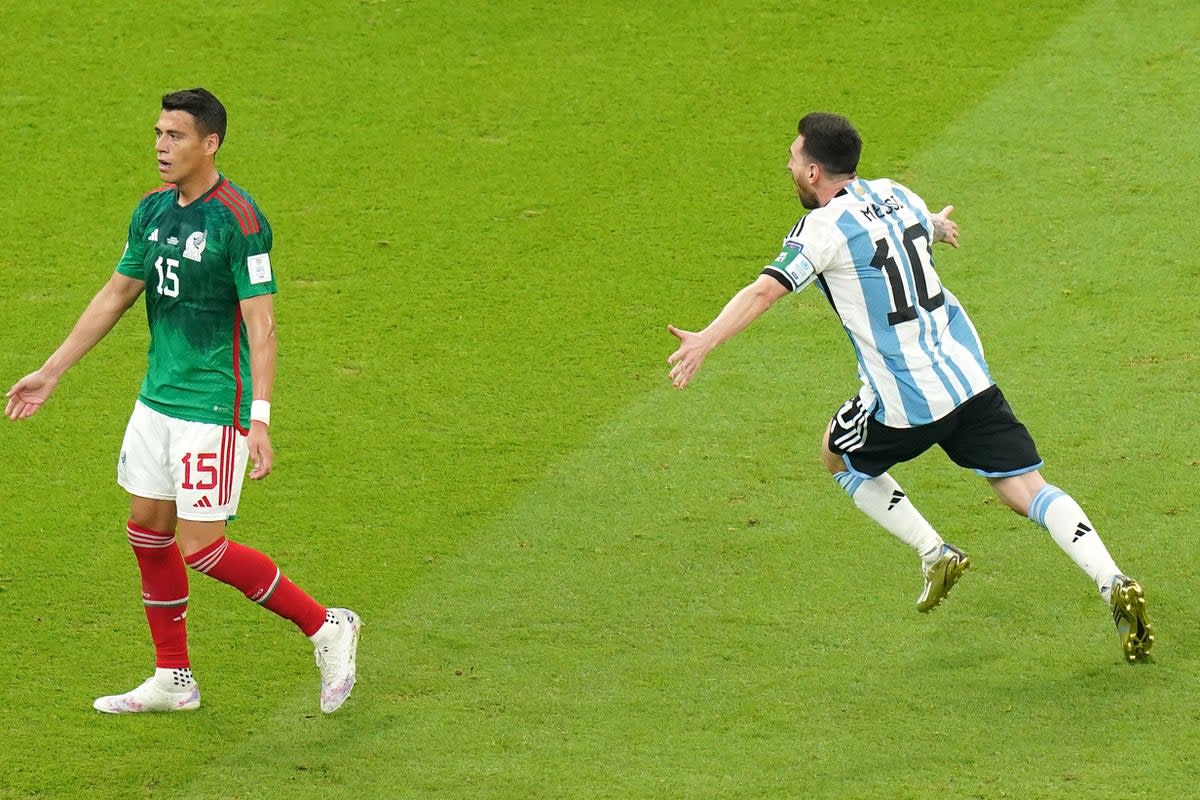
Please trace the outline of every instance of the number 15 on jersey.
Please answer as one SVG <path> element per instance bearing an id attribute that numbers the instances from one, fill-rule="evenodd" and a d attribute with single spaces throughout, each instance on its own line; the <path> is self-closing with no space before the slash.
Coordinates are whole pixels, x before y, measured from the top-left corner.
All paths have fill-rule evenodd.
<path id="1" fill-rule="evenodd" d="M 179 267 L 180 263 L 177 259 L 160 257 L 155 261 L 155 267 L 158 274 L 157 292 L 161 295 L 172 297 L 179 297 L 179 285 L 178 276 L 175 270 Z"/>

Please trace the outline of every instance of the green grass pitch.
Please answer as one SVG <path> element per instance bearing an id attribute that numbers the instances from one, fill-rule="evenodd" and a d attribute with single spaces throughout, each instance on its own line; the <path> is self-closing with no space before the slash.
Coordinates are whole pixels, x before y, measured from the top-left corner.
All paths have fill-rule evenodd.
<path id="1" fill-rule="evenodd" d="M 263 549 L 322 602 L 354 607 L 365 619 L 357 692 L 337 715 L 320 716 L 310 648 L 294 630 L 220 584 L 192 580 L 191 646 L 206 705 L 194 715 L 109 718 L 90 710 L 95 695 L 132 688 L 153 665 L 113 462 L 144 365 L 145 325 L 137 308 L 64 381 L 34 420 L 0 425 L 0 800 L 340 798 L 1175 798 L 1195 795 L 1200 648 L 1194 544 L 1200 441 L 1196 423 L 1195 202 L 1200 121 L 1195 91 L 1200 5 L 1164 0 L 1143 11 L 1114 0 L 1053 0 L 1019 12 L 1008 3 L 833 4 L 810 2 L 265 2 L 172 6 L 142 2 L 0 3 L 0 272 L 0 381 L 5 389 L 52 351 L 117 261 L 131 207 L 155 182 L 151 132 L 162 92 L 202 84 L 225 100 L 232 124 L 218 165 L 259 199 L 275 228 L 281 358 L 275 401 L 276 474 L 247 488 L 230 535 Z M 1144 583 L 1159 636 L 1153 664 L 1128 667 L 1094 590 L 1040 529 L 1001 509 L 981 482 L 934 453 L 895 471 L 917 506 L 976 562 L 944 607 L 925 617 L 912 610 L 920 579 L 912 555 L 853 508 L 815 458 L 821 427 L 856 385 L 852 352 L 816 291 L 790 298 L 717 353 L 685 393 L 666 382 L 667 322 L 695 330 L 760 270 L 800 212 L 783 166 L 799 114 L 816 108 L 847 113 L 867 140 L 861 173 L 904 180 L 936 207 L 954 202 L 964 246 L 939 252 L 939 269 L 978 325 L 995 375 L 1047 458 L 1046 476 L 1080 500 L 1122 567 Z"/>

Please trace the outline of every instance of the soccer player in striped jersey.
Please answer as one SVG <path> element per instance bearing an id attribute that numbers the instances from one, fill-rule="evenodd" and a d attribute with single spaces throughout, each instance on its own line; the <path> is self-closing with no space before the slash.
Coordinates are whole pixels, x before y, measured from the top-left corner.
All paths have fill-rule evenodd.
<path id="1" fill-rule="evenodd" d="M 124 253 L 110 279 L 89 304 L 65 340 L 40 369 L 18 381 L 7 393 L 6 415 L 15 420 L 32 416 L 53 393 L 62 374 L 99 342 L 143 293 L 150 333 L 147 371 L 125 433 L 118 464 L 117 482 L 131 494 L 131 511 L 126 530 L 140 572 L 144 607 L 156 653 L 156 673 L 130 692 L 98 698 L 93 707 L 107 713 L 191 710 L 200 706 L 200 691 L 191 673 L 187 639 L 188 567 L 239 589 L 246 597 L 294 623 L 312 641 L 322 680 L 320 706 L 328 714 L 345 702 L 355 682 L 359 618 L 347 609 L 324 607 L 288 579 L 267 555 L 226 537 L 226 522 L 235 515 L 247 466 L 252 460 L 251 479 L 263 479 L 272 471 L 273 453 L 268 434 L 276 355 L 270 225 L 252 198 L 217 170 L 214 158 L 226 135 L 226 109 L 209 91 L 199 88 L 165 94 L 154 133 L 159 172 L 165 184 L 143 197 L 133 212 Z"/>
<path id="2" fill-rule="evenodd" d="M 862 140 L 848 120 L 835 114 L 811 113 L 800 120 L 788 164 L 800 202 L 809 211 L 784 239 L 782 252 L 699 333 L 667 327 L 681 342 L 668 359 L 673 385 L 685 388 L 712 349 L 742 330 L 783 296 L 815 284 L 828 300 L 846 332 L 857 357 L 861 387 L 832 417 L 822 443 L 822 462 L 860 510 L 910 546 L 921 558 L 924 583 L 916 608 L 925 613 L 937 606 L 971 563 L 965 552 L 943 541 L 887 470 L 938 444 L 955 463 L 984 477 L 1004 504 L 1048 530 L 1052 538 L 1090 578 L 1109 605 L 1127 661 L 1145 659 L 1154 641 L 1140 584 L 1122 574 L 1084 512 L 1068 494 L 1044 480 L 1035 443 L 992 380 L 977 333 L 958 299 L 943 285 L 934 267 L 932 244 L 942 242 L 958 247 L 958 227 L 949 217 L 952 205 L 933 215 L 918 194 L 888 179 L 862 179 L 856 175 Z"/>

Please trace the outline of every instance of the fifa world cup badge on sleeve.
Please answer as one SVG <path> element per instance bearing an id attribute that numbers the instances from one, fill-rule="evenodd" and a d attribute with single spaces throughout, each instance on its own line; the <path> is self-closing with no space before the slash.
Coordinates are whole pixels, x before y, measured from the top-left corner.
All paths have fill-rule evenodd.
<path id="1" fill-rule="evenodd" d="M 271 279 L 271 269 L 269 255 L 267 252 L 262 254 L 252 255 L 247 258 L 247 263 L 249 278 L 251 284 L 257 284 L 268 283 Z"/>
<path id="2" fill-rule="evenodd" d="M 802 245 L 788 245 L 774 262 L 784 271 L 797 287 L 803 286 L 815 273 L 815 268 L 804 254 Z"/>

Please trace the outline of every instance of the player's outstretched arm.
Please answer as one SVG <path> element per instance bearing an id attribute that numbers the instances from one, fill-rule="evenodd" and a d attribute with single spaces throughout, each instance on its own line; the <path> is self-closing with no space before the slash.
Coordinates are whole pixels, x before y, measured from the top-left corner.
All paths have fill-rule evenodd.
<path id="1" fill-rule="evenodd" d="M 958 224 L 948 218 L 954 209 L 954 205 L 948 205 L 939 212 L 931 216 L 933 228 L 932 242 L 945 242 L 955 248 L 958 247 Z"/>
<path id="2" fill-rule="evenodd" d="M 701 332 L 692 332 L 679 329 L 670 324 L 667 331 L 681 340 L 678 349 L 668 357 L 667 363 L 672 366 L 668 376 L 675 387 L 682 389 L 691 381 L 710 351 L 742 330 L 755 320 L 789 290 L 770 276 L 760 275 L 756 281 L 739 291 L 727 304 L 717 317 Z"/>
<path id="3" fill-rule="evenodd" d="M 115 272 L 111 278 L 92 299 L 64 341 L 39 370 L 24 377 L 15 383 L 6 394 L 5 414 L 12 420 L 24 419 L 36 413 L 54 391 L 63 373 L 76 363 L 108 333 L 128 308 L 133 304 L 144 289 L 144 282 Z"/>
<path id="4" fill-rule="evenodd" d="M 276 339 L 272 295 L 265 294 L 241 300 L 240 305 L 246 327 L 250 358 L 252 396 L 255 401 L 266 401 L 269 408 L 276 368 Z M 273 469 L 273 451 L 268 432 L 269 422 L 251 419 L 247 441 L 252 468 L 249 477 L 254 480 L 265 478 Z"/>

